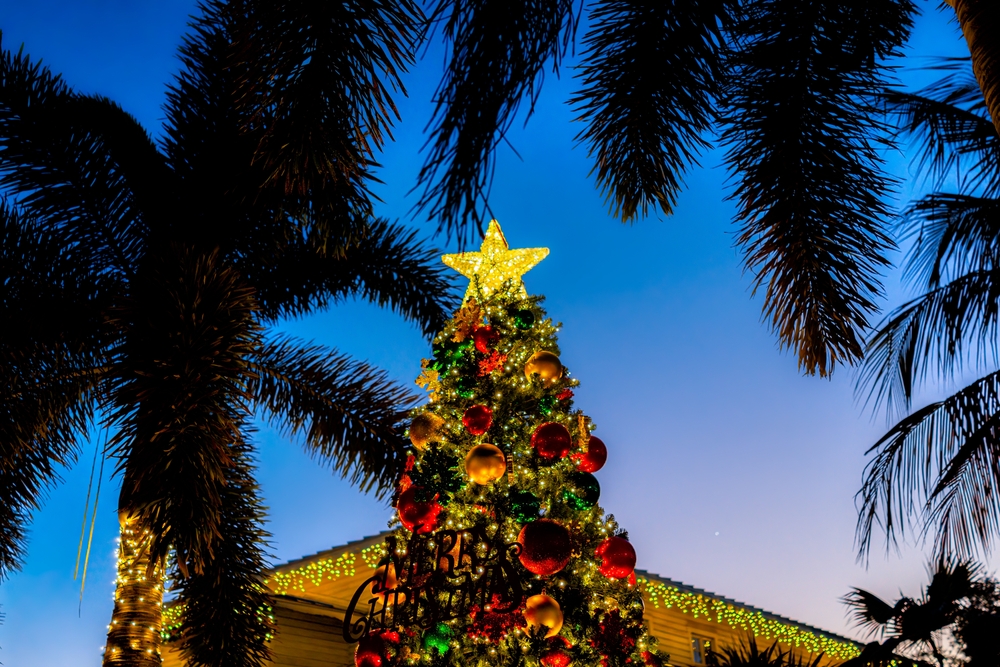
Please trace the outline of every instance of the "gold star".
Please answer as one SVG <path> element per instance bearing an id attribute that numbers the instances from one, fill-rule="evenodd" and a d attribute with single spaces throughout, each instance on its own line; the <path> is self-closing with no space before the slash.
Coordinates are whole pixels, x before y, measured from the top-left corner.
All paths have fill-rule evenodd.
<path id="1" fill-rule="evenodd" d="M 521 277 L 549 254 L 548 248 L 531 248 L 510 250 L 499 224 L 496 220 L 492 220 L 489 224 L 479 252 L 467 252 L 442 256 L 442 262 L 470 279 L 470 283 L 464 298 L 463 303 L 481 292 L 483 297 L 487 297 L 504 286 L 509 281 L 516 281 L 515 289 L 519 289 L 522 295 L 527 296 Z"/>

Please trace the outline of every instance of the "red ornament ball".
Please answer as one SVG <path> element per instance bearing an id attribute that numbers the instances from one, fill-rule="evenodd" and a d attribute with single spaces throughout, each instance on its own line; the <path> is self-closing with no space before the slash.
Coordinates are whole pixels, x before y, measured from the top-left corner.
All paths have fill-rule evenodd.
<path id="1" fill-rule="evenodd" d="M 492 425 L 492 410 L 488 407 L 484 405 L 473 405 L 465 410 L 462 420 L 465 428 L 472 436 L 479 436 L 485 434 Z"/>
<path id="2" fill-rule="evenodd" d="M 543 576 L 547 576 L 560 571 L 568 564 L 571 554 L 570 533 L 565 527 L 553 520 L 542 518 L 524 525 L 517 538 L 522 547 L 519 557 L 521 564 L 530 572 Z"/>
<path id="3" fill-rule="evenodd" d="M 558 648 L 549 648 L 542 652 L 540 659 L 541 664 L 545 667 L 568 667 L 572 662 L 572 658 L 565 650 Z"/>
<path id="4" fill-rule="evenodd" d="M 564 425 L 556 422 L 545 422 L 537 427 L 531 437 L 531 445 L 540 458 L 547 462 L 554 462 L 566 456 L 570 450 L 572 441 L 569 431 Z"/>
<path id="5" fill-rule="evenodd" d="M 587 452 L 580 455 L 577 465 L 578 470 L 585 472 L 592 473 L 596 472 L 602 468 L 606 462 L 607 458 L 607 448 L 601 439 L 593 436 L 588 439 Z"/>
<path id="6" fill-rule="evenodd" d="M 499 341 L 500 335 L 490 326 L 485 326 L 475 330 L 473 337 L 475 348 L 481 353 L 486 354 L 490 352 L 495 344 Z"/>
<path id="7" fill-rule="evenodd" d="M 421 487 L 411 486 L 398 497 L 397 508 L 400 520 L 404 527 L 419 534 L 426 534 L 434 531 L 438 522 L 438 517 L 442 509 L 436 501 L 436 497 L 429 501 L 418 501 L 416 496 Z"/>
<path id="8" fill-rule="evenodd" d="M 627 578 L 634 570 L 636 562 L 636 554 L 634 549 L 628 541 L 620 537 L 613 536 L 604 540 L 595 551 L 595 555 L 603 560 L 598 570 L 607 577 L 618 579 Z"/>
<path id="9" fill-rule="evenodd" d="M 357 645 L 354 658 L 356 667 L 382 667 L 388 663 L 387 647 L 383 638 L 377 634 L 371 634 L 362 638 Z"/>
<path id="10" fill-rule="evenodd" d="M 642 656 L 644 664 L 648 667 L 663 667 L 663 660 L 657 655 L 649 651 L 643 651 Z"/>

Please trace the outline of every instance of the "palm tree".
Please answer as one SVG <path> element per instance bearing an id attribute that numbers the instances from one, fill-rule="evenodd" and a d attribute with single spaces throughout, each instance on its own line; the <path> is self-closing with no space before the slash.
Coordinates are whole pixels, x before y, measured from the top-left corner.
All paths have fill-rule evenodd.
<path id="1" fill-rule="evenodd" d="M 614 215 L 627 223 L 651 210 L 671 214 L 685 174 L 708 146 L 723 145 L 735 187 L 737 239 L 756 289 L 764 290 L 764 314 L 784 346 L 796 350 L 802 370 L 826 376 L 839 364 L 857 362 L 882 289 L 880 278 L 893 244 L 887 229 L 887 198 L 893 183 L 884 170 L 880 152 L 891 140 L 875 98 L 891 79 L 886 63 L 907 40 L 916 6 L 911 0 L 874 0 L 870 2 L 822 2 L 815 0 L 598 0 L 588 3 L 582 60 L 576 74 L 582 86 L 571 100 L 582 128 L 577 138 L 589 151 L 597 181 Z M 423 189 L 417 206 L 458 236 L 486 222 L 494 151 L 505 138 L 522 102 L 532 111 L 548 66 L 556 72 L 574 43 L 583 5 L 572 0 L 531 0 L 514 4 L 479 0 L 436 0 L 428 13 L 450 45 L 450 58 L 437 92 L 427 157 L 419 179 Z M 995 120 L 1000 124 L 1000 56 L 993 36 L 1000 31 L 1000 7 L 992 0 L 955 0 L 954 12 L 969 43 L 982 93 Z"/>
<path id="2" fill-rule="evenodd" d="M 996 635 L 985 635 L 984 631 L 995 630 L 1000 622 L 1000 587 L 995 580 L 983 576 L 981 566 L 968 561 L 939 560 L 928 569 L 931 579 L 920 598 L 902 597 L 893 604 L 889 604 L 868 591 L 856 588 L 843 599 L 852 608 L 857 625 L 880 639 L 867 644 L 860 655 L 840 667 L 865 667 L 870 665 L 913 664 L 945 666 L 958 664 L 979 667 L 997 664 Z"/>
<path id="3" fill-rule="evenodd" d="M 430 334 L 439 329 L 453 301 L 434 252 L 398 226 L 374 218 L 367 186 L 375 150 L 392 123 L 391 92 L 411 59 L 418 11 L 409 1 L 381 5 L 362 17 L 351 6 L 308 3 L 283 8 L 298 24 L 271 17 L 276 43 L 254 55 L 256 35 L 236 4 L 206 2 L 181 50 L 182 69 L 166 97 L 164 138 L 156 143 L 137 122 L 109 99 L 79 94 L 23 53 L 0 52 L 0 189 L 9 198 L 0 205 L 2 285 L 0 343 L 0 577 L 18 566 L 25 554 L 25 527 L 63 465 L 71 465 L 95 420 L 103 420 L 115 433 L 108 447 L 121 480 L 122 557 L 105 665 L 159 665 L 157 634 L 163 572 L 169 574 L 186 613 L 179 646 L 190 664 L 236 667 L 262 664 L 267 655 L 268 597 L 261 581 L 267 537 L 255 478 L 251 418 L 256 415 L 290 434 L 301 433 L 311 454 L 365 488 L 387 489 L 400 472 L 404 442 L 398 424 L 415 398 L 376 369 L 333 351 L 270 333 L 272 323 L 354 296 L 394 309 Z"/>
<path id="4" fill-rule="evenodd" d="M 921 148 L 917 165 L 929 176 L 940 178 L 953 173 L 959 176 L 959 192 L 935 192 L 913 203 L 901 221 L 903 237 L 913 240 L 903 275 L 923 293 L 890 314 L 871 339 L 859 377 L 859 387 L 876 407 L 884 406 L 901 419 L 874 445 L 859 498 L 858 536 L 861 558 L 868 555 L 876 527 L 885 531 L 890 545 L 911 529 L 932 537 L 939 553 L 969 556 L 989 550 L 1000 529 L 1000 441 L 996 427 L 1000 414 L 1000 373 L 997 369 L 997 321 L 1000 290 L 1000 143 L 975 80 L 966 72 L 966 61 L 944 63 L 954 71 L 941 81 L 918 94 L 893 93 L 887 103 L 900 116 L 903 130 L 913 135 Z M 915 393 L 926 379 L 951 381 L 976 369 L 987 373 L 944 400 L 935 401 L 908 414 Z"/>

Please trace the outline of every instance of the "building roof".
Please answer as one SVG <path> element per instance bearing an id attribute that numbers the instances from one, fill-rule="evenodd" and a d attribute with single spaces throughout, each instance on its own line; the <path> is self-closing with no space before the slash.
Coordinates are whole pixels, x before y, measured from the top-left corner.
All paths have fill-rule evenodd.
<path id="1" fill-rule="evenodd" d="M 828 639 L 860 647 L 861 643 L 855 640 L 751 605 L 644 570 L 636 570 L 637 579 L 648 581 L 676 591 L 714 600 L 730 605 L 775 622 L 795 627 Z M 379 544 L 392 531 L 385 531 L 377 534 L 368 536 L 275 566 L 269 573 L 274 574 L 290 570 L 297 570 L 317 561 L 335 559 L 343 554 L 354 552 Z"/>

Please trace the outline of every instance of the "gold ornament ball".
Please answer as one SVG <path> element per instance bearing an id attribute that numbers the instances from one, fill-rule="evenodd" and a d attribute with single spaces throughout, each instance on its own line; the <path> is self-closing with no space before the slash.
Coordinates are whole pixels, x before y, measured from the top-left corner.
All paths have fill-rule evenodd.
<path id="1" fill-rule="evenodd" d="M 434 413 L 426 412 L 416 416 L 412 421 L 409 430 L 409 437 L 414 446 L 420 449 L 424 449 L 428 444 L 440 440 L 441 433 L 446 421 Z"/>
<path id="2" fill-rule="evenodd" d="M 545 594 L 539 594 L 528 597 L 523 614 L 528 625 L 533 629 L 544 627 L 548 628 L 544 638 L 552 637 L 558 634 L 563 624 L 563 614 L 557 601 Z"/>
<path id="3" fill-rule="evenodd" d="M 506 472 L 506 462 L 503 452 L 493 444 L 480 444 L 469 451 L 465 460 L 465 469 L 471 479 L 478 484 L 487 485 L 503 476 Z"/>
<path id="4" fill-rule="evenodd" d="M 553 353 L 545 350 L 541 350 L 534 353 L 525 364 L 524 369 L 526 376 L 530 379 L 533 374 L 538 374 L 544 382 L 554 382 L 562 377 L 563 369 L 559 357 Z"/>

